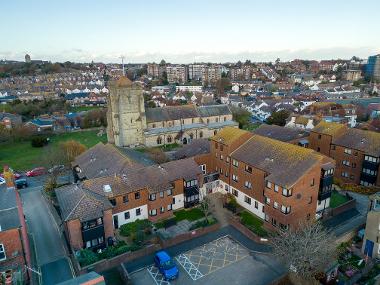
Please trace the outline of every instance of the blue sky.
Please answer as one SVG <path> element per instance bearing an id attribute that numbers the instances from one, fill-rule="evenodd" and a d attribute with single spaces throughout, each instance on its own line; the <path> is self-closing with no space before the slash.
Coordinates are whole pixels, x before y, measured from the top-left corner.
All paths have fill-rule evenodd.
<path id="1" fill-rule="evenodd" d="M 380 1 L 376 0 L 320 0 L 316 1 L 300 0 L 232 0 L 135 0 L 131 1 L 103 0 L 24 0 L 2 0 L 0 4 L 0 58 L 23 60 L 25 53 L 29 53 L 33 59 L 45 59 L 53 61 L 74 61 L 87 62 L 91 61 L 120 62 L 119 56 L 124 54 L 127 62 L 145 62 L 158 61 L 163 58 L 171 62 L 179 62 L 210 61 L 219 62 L 243 60 L 264 61 L 275 60 L 278 56 L 283 60 L 298 58 L 312 59 L 331 58 L 348 58 L 354 55 L 365 57 L 371 54 L 380 53 Z"/>

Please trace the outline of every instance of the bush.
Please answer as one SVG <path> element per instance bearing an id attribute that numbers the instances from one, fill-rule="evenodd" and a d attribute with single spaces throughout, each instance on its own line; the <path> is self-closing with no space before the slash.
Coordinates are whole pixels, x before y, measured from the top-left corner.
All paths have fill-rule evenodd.
<path id="1" fill-rule="evenodd" d="M 37 136 L 32 138 L 31 143 L 32 147 L 42 147 L 48 144 L 48 138 L 44 136 Z"/>
<path id="2" fill-rule="evenodd" d="M 208 221 L 206 219 L 204 220 L 198 221 L 194 224 L 191 226 L 189 230 L 194 230 L 200 228 L 202 228 L 213 225 L 214 224 L 217 222 L 216 219 L 210 217 Z"/>
<path id="3" fill-rule="evenodd" d="M 140 230 L 144 230 L 151 227 L 151 223 L 149 220 L 145 219 L 146 220 L 137 220 L 134 222 L 122 225 L 120 228 L 120 234 L 127 237 L 131 235 L 133 233 L 135 233 Z"/>
<path id="4" fill-rule="evenodd" d="M 82 267 L 85 266 L 92 264 L 98 261 L 99 259 L 99 258 L 96 253 L 88 249 L 81 249 L 78 256 L 78 261 Z"/>

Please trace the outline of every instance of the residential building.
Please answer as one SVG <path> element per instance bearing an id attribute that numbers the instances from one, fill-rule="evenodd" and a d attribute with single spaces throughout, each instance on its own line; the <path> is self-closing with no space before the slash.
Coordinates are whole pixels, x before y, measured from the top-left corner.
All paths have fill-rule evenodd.
<path id="1" fill-rule="evenodd" d="M 204 69 L 202 77 L 202 80 L 203 84 L 212 85 L 213 85 L 220 79 L 221 79 L 223 71 L 223 66 L 219 65 L 211 65 L 213 66 L 208 66 Z"/>
<path id="2" fill-rule="evenodd" d="M 308 134 L 304 131 L 296 129 L 278 126 L 276 125 L 271 125 L 263 124 L 253 131 L 254 135 L 255 134 L 273 139 L 297 145 L 304 147 L 308 147 L 308 142 L 307 138 Z"/>
<path id="3" fill-rule="evenodd" d="M 237 127 L 238 125 L 232 118 L 232 113 L 227 105 L 218 105 L 198 106 L 192 105 L 172 106 L 157 108 L 145 108 L 144 101 L 143 91 L 139 84 L 133 83 L 126 77 L 122 77 L 117 81 L 110 84 L 110 93 L 108 103 L 108 108 L 107 119 L 108 123 L 107 130 L 108 141 L 118 146 L 133 146 L 137 145 L 156 146 L 175 143 L 187 144 L 190 140 L 201 138 L 208 138 L 212 136 L 225 126 L 233 126 Z"/>
<path id="4" fill-rule="evenodd" d="M 372 56 L 371 55 L 368 59 L 366 67 L 366 76 L 367 76 L 372 79 L 378 81 L 380 81 L 380 54 Z"/>
<path id="5" fill-rule="evenodd" d="M 369 196 L 369 210 L 367 214 L 367 217 L 364 237 L 363 240 L 362 250 L 363 254 L 369 257 L 374 258 L 380 258 L 380 240 L 379 242 L 380 236 L 380 194 L 379 192 Z"/>
<path id="6" fill-rule="evenodd" d="M 206 65 L 202 64 L 189 64 L 188 67 L 189 79 L 192 80 L 201 81 L 205 70 L 206 69 Z"/>
<path id="7" fill-rule="evenodd" d="M 201 85 L 178 85 L 180 86 L 176 86 L 176 92 L 194 92 L 192 93 L 198 92 L 202 92 L 203 88 Z"/>
<path id="8" fill-rule="evenodd" d="M 217 191 L 234 195 L 239 204 L 265 221 L 265 226 L 270 229 L 287 228 L 297 228 L 301 222 L 308 220 L 314 220 L 317 214 L 329 206 L 332 184 L 332 177 L 334 170 L 334 164 L 333 160 L 312 150 L 250 133 L 242 130 L 226 127 L 211 139 L 211 165 L 207 166 L 208 174 L 219 174 L 219 181 Z"/>
<path id="9" fill-rule="evenodd" d="M 169 65 L 167 66 L 166 67 L 167 79 L 169 83 L 178 83 L 183 84 L 187 82 L 188 80 L 188 71 L 187 66 L 183 65 Z"/>
<path id="10" fill-rule="evenodd" d="M 309 138 L 311 148 L 336 160 L 336 166 L 335 177 L 344 183 L 361 185 L 366 186 L 380 186 L 380 180 L 379 170 L 380 162 L 380 133 L 358 129 L 348 128 L 344 125 L 334 123 L 320 122 L 311 132 Z"/>
<path id="11" fill-rule="evenodd" d="M 164 71 L 165 71 L 165 66 L 159 64 L 153 63 L 148 63 L 147 66 L 147 75 L 152 77 L 154 78 L 158 78 L 162 76 Z"/>

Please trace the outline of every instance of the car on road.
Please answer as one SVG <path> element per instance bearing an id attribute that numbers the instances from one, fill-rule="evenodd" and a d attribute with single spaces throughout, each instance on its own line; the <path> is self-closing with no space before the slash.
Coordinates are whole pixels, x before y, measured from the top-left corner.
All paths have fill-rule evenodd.
<path id="1" fill-rule="evenodd" d="M 177 278 L 178 278 L 179 272 L 179 271 L 176 265 L 172 259 L 166 251 L 160 251 L 154 254 L 154 262 L 156 266 L 165 279 L 166 280 L 173 280 Z"/>
<path id="2" fill-rule="evenodd" d="M 28 186 L 28 184 L 26 178 L 20 178 L 15 180 L 15 184 L 18 189 L 23 188 L 29 187 Z"/>
<path id="3" fill-rule="evenodd" d="M 0 178 L 0 185 L 2 185 L 6 183 L 5 179 L 1 177 Z"/>
<path id="4" fill-rule="evenodd" d="M 35 168 L 31 170 L 26 172 L 26 176 L 29 177 L 39 176 L 42 175 L 46 174 L 46 169 L 43 167 L 38 167 L 36 168 Z"/>

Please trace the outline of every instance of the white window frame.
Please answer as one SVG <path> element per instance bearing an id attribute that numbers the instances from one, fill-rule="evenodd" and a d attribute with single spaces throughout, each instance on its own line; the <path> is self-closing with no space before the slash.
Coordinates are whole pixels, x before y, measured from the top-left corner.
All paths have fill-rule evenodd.
<path id="1" fill-rule="evenodd" d="M 0 259 L 0 261 L 6 260 L 6 254 L 4 244 L 0 244 L 0 254 L 1 252 L 4 256 L 4 258 Z"/>

